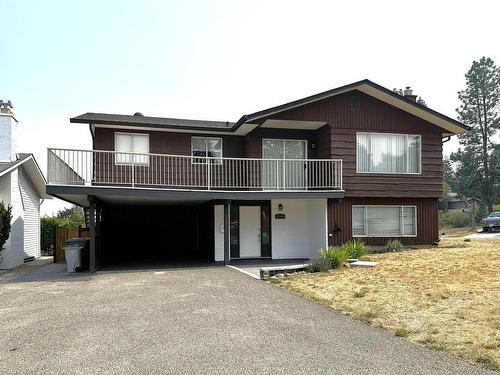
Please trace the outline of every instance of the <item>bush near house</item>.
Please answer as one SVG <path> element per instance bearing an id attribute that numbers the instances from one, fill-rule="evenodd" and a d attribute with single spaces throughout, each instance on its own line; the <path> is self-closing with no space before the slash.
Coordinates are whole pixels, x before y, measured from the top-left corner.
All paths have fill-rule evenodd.
<path id="1" fill-rule="evenodd" d="M 307 272 L 313 273 L 320 272 L 325 272 L 331 269 L 331 262 L 327 259 L 323 257 L 321 257 L 312 260 L 307 268 Z"/>
<path id="2" fill-rule="evenodd" d="M 12 213 L 12 209 L 10 205 L 6 205 L 2 200 L 0 203 L 0 252 L 3 250 L 4 246 L 10 235 L 11 227 Z"/>
<path id="3" fill-rule="evenodd" d="M 454 212 L 449 211 L 445 212 L 439 212 L 439 228 L 462 228 L 471 226 L 471 214 L 468 212 Z"/>
<path id="4" fill-rule="evenodd" d="M 329 246 L 321 249 L 320 252 L 320 256 L 330 261 L 331 268 L 338 268 L 349 259 L 350 255 L 347 250 L 342 248 Z"/>
<path id="5" fill-rule="evenodd" d="M 349 258 L 351 258 L 358 259 L 367 254 L 367 247 L 363 241 L 357 240 L 352 240 L 354 241 L 349 241 L 344 244 L 340 247 L 349 253 Z"/>
<path id="6" fill-rule="evenodd" d="M 399 251 L 401 250 L 403 246 L 401 242 L 398 240 L 390 240 L 386 242 L 385 246 L 385 250 L 389 252 L 394 252 Z"/>
<path id="7" fill-rule="evenodd" d="M 335 247 L 331 246 L 320 249 L 320 253 L 321 257 L 326 259 L 330 262 L 331 268 L 338 268 L 349 259 L 357 259 L 367 254 L 367 248 L 364 242 L 356 240 L 345 242 L 341 247 Z"/>

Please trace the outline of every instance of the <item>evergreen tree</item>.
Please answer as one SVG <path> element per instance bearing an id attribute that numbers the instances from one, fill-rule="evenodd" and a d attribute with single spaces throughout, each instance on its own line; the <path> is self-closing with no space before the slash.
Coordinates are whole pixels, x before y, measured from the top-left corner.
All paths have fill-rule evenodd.
<path id="1" fill-rule="evenodd" d="M 463 188 L 471 183 L 477 184 L 473 190 L 479 189 L 482 200 L 487 206 L 489 211 L 492 212 L 493 192 L 493 178 L 490 166 L 491 151 L 494 147 L 492 137 L 500 127 L 500 70 L 490 58 L 483 57 L 478 61 L 474 61 L 470 69 L 465 76 L 466 80 L 466 88 L 458 93 L 459 98 L 462 103 L 457 110 L 460 121 L 471 127 L 471 130 L 459 136 L 460 143 L 464 148 L 453 155 L 451 159 L 459 162 L 456 173 L 460 178 L 464 177 L 466 181 L 461 184 Z M 460 174 L 462 168 L 472 174 L 464 176 Z"/>
<path id="2" fill-rule="evenodd" d="M 444 157 L 443 160 L 443 182 L 447 184 L 447 185 L 451 191 L 455 192 L 459 189 L 457 189 L 456 177 L 453 169 L 452 162 L 449 157 Z"/>
<path id="3" fill-rule="evenodd" d="M 480 161 L 475 152 L 471 148 L 465 147 L 464 149 L 460 149 L 456 152 L 451 154 L 450 158 L 455 164 L 456 169 L 454 173 L 454 177 L 453 181 L 454 185 L 453 189 L 460 197 L 467 198 L 473 197 L 478 198 L 482 197 L 483 192 L 481 188 L 482 180 L 482 176 L 477 171 L 481 168 Z"/>

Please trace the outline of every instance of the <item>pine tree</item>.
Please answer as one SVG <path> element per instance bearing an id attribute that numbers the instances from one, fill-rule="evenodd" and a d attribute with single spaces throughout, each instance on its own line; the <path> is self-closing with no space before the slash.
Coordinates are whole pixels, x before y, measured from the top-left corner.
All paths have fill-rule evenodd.
<path id="1" fill-rule="evenodd" d="M 462 155 L 468 158 L 464 164 L 468 166 L 477 165 L 478 169 L 470 171 L 474 174 L 479 173 L 480 180 L 479 185 L 483 202 L 487 205 L 489 211 L 492 212 L 493 192 L 493 182 L 490 167 L 491 152 L 494 147 L 492 137 L 500 127 L 500 70 L 490 58 L 483 57 L 478 61 L 474 61 L 470 69 L 465 76 L 466 80 L 466 88 L 458 93 L 459 98 L 462 103 L 457 110 L 460 121 L 471 127 L 471 130 L 459 136 L 460 143 L 464 148 Z M 459 155 L 455 155 L 451 159 L 456 161 Z M 469 182 L 474 179 L 474 175 L 468 177 Z"/>

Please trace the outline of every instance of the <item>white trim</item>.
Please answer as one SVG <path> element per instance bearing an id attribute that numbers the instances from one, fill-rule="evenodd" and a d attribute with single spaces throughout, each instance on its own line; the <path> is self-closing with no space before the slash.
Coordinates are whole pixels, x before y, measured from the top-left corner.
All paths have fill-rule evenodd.
<path id="1" fill-rule="evenodd" d="M 361 238 L 413 238 L 418 236 L 417 220 L 418 216 L 417 211 L 417 205 L 385 205 L 382 204 L 378 205 L 351 205 L 351 231 L 352 237 Z M 404 228 L 404 224 L 402 221 L 403 208 L 408 207 L 415 209 L 414 213 L 415 231 L 415 235 L 407 235 L 403 234 L 397 235 L 386 235 L 382 234 L 372 235 L 354 235 L 354 227 L 352 222 L 353 218 L 353 208 L 360 207 L 365 208 L 364 215 L 365 234 L 368 230 L 368 222 L 367 207 L 396 207 L 400 208 L 400 231 L 404 232 L 404 229 L 402 230 L 401 225 Z"/>
<path id="2" fill-rule="evenodd" d="M 222 159 L 224 154 L 223 153 L 223 138 L 219 137 L 197 136 L 191 136 L 191 164 L 194 165 L 203 165 L 207 164 L 208 160 L 208 144 L 207 140 L 212 139 L 219 140 L 221 144 L 221 155 L 219 160 L 219 158 L 211 159 L 209 161 L 214 160 L 213 165 L 222 165 L 223 163 Z M 193 155 L 193 139 L 196 139 L 194 138 L 200 139 L 204 139 L 205 141 L 205 157 L 202 157 Z M 204 162 L 196 162 L 195 159 L 198 158 L 204 158 Z"/>
<path id="3" fill-rule="evenodd" d="M 0 177 L 4 176 L 5 175 L 14 170 L 26 162 L 31 159 L 33 159 L 33 157 L 32 155 L 20 161 L 15 161 L 13 165 L 7 169 L 0 172 Z M 42 175 L 43 177 L 43 174 Z"/>
<path id="4" fill-rule="evenodd" d="M 136 156 L 132 154 L 142 155 L 149 154 L 150 148 L 150 141 L 148 133 L 132 132 L 114 132 L 114 151 L 118 154 L 122 153 L 125 154 L 132 155 L 132 158 Z M 116 149 L 117 145 L 116 136 L 120 134 L 120 135 L 141 136 L 147 136 L 147 151 L 143 153 L 128 152 L 124 151 L 120 151 Z M 147 163 L 136 162 L 134 161 L 129 163 L 125 162 L 117 162 L 115 153 L 114 161 L 114 165 L 123 166 L 132 166 L 130 165 L 141 167 L 149 167 L 150 163 L 149 162 L 149 156 L 147 156 Z"/>
<path id="5" fill-rule="evenodd" d="M 355 148 L 356 150 L 356 174 L 368 174 L 391 175 L 422 175 L 422 136 L 419 134 L 406 134 L 402 133 L 382 132 L 365 132 L 356 132 Z M 358 134 L 363 135 L 370 135 L 370 157 L 372 146 L 371 147 L 372 139 L 371 134 L 380 135 L 386 135 L 405 136 L 407 156 L 406 161 L 406 170 L 408 171 L 409 167 L 409 159 L 408 155 L 409 141 L 410 136 L 414 137 L 418 137 L 419 141 L 419 172 L 390 172 L 370 171 L 359 171 L 357 147 L 358 147 Z M 370 164 L 372 161 L 370 158 Z M 371 169 L 371 163 L 370 166 Z"/>

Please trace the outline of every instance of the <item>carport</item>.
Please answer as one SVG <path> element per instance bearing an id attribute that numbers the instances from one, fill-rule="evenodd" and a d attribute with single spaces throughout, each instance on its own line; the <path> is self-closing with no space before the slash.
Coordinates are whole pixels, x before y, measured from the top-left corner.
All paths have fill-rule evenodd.
<path id="1" fill-rule="evenodd" d="M 285 259 L 310 258 L 316 250 L 327 243 L 326 222 L 327 218 L 326 199 L 337 199 L 343 197 L 343 192 L 245 191 L 197 191 L 108 186 L 68 186 L 48 185 L 47 193 L 64 200 L 88 208 L 90 233 L 90 272 L 103 267 L 122 266 L 135 268 L 138 262 L 145 266 L 189 262 L 217 262 L 228 264 L 233 260 L 243 258 L 247 259 L 260 258 Z"/>
<path id="2" fill-rule="evenodd" d="M 210 203 L 174 202 L 166 204 L 152 204 L 144 205 L 139 201 L 135 204 L 117 204 L 101 203 L 99 228 L 100 236 L 96 254 L 99 268 L 131 266 L 142 264 L 149 265 L 164 264 L 174 262 L 206 262 L 213 261 L 213 207 Z"/>

